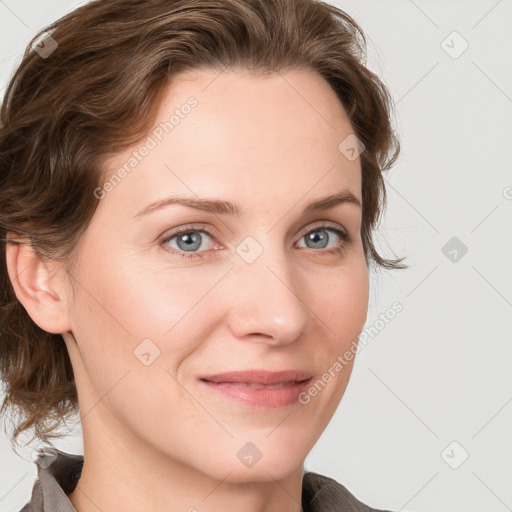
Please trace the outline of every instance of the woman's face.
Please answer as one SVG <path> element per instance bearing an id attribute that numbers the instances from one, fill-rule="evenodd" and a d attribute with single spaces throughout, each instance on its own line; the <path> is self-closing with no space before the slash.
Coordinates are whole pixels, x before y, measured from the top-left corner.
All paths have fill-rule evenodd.
<path id="1" fill-rule="evenodd" d="M 296 71 L 257 77 L 238 71 L 219 73 L 201 70 L 178 77 L 164 95 L 153 130 L 138 144 L 105 160 L 105 180 L 97 191 L 99 205 L 78 246 L 78 264 L 71 274 L 76 295 L 68 316 L 72 335 L 64 334 L 77 379 L 85 439 L 144 448 L 216 478 L 242 481 L 284 478 L 298 469 L 333 415 L 346 388 L 353 364 L 343 354 L 352 351 L 367 318 L 368 276 L 360 234 L 362 211 L 360 159 L 345 147 L 353 142 L 353 129 L 338 99 L 325 81 L 313 72 Z M 253 389 L 232 384 L 206 384 L 200 377 L 250 370 L 278 371 L 294 369 L 311 378 L 306 385 L 277 389 Z M 172 197 L 223 202 L 207 210 L 170 202 L 155 209 L 148 206 Z M 355 199 L 308 210 L 310 204 L 340 192 Z M 228 202 L 237 206 L 238 214 L 225 207 Z M 250 383 L 246 375 L 237 380 Z"/>

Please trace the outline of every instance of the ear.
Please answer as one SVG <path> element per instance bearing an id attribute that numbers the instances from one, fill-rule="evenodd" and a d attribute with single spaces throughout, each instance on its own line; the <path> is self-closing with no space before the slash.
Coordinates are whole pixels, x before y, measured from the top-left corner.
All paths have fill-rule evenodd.
<path id="1" fill-rule="evenodd" d="M 50 333 L 60 334 L 71 330 L 68 312 L 69 297 L 67 285 L 67 274 L 61 263 L 51 261 L 47 262 L 42 261 L 28 240 L 16 238 L 22 243 L 6 243 L 6 262 L 9 277 L 17 297 L 33 321 L 42 329 Z"/>

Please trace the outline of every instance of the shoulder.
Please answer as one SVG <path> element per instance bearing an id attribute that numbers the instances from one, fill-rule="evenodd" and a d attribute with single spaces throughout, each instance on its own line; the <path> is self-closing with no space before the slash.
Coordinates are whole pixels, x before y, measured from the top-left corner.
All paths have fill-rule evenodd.
<path id="1" fill-rule="evenodd" d="M 310 471 L 306 471 L 303 476 L 302 500 L 303 504 L 304 512 L 333 512 L 341 510 L 345 512 L 392 512 L 373 508 L 360 501 L 344 486 L 332 478 Z"/>
<path id="2" fill-rule="evenodd" d="M 67 496 L 76 486 L 81 473 L 83 462 L 83 456 L 66 453 L 59 450 L 50 449 L 40 450 L 36 462 L 38 475 L 33 487 L 30 501 L 18 512 L 42 512 L 48 510 L 58 510 L 64 512 L 76 512 L 69 501 Z"/>

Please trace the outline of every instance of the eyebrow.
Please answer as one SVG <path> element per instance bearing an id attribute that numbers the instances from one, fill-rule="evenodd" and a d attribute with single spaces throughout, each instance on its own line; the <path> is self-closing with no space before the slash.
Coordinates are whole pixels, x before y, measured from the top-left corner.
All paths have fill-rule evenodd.
<path id="1" fill-rule="evenodd" d="M 198 198 L 182 196 L 171 196 L 150 204 L 137 213 L 134 218 L 141 217 L 166 207 L 176 204 L 215 214 L 243 216 L 244 210 L 238 205 L 227 201 L 214 199 Z M 338 193 L 321 198 L 309 204 L 303 211 L 303 215 L 316 211 L 329 209 L 341 204 L 347 203 L 356 205 L 362 209 L 361 203 L 357 197 L 352 194 L 349 190 L 343 190 Z"/>

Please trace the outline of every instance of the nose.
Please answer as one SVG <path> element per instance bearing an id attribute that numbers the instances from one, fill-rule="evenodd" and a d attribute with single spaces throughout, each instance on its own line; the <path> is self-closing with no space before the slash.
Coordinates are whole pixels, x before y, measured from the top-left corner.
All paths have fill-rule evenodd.
<path id="1" fill-rule="evenodd" d="M 266 249 L 254 262 L 248 263 L 242 259 L 238 259 L 229 279 L 231 299 L 228 319 L 231 332 L 238 338 L 276 346 L 288 345 L 313 328 L 312 312 L 308 307 L 308 302 L 306 282 L 301 279 L 282 249 Z"/>

